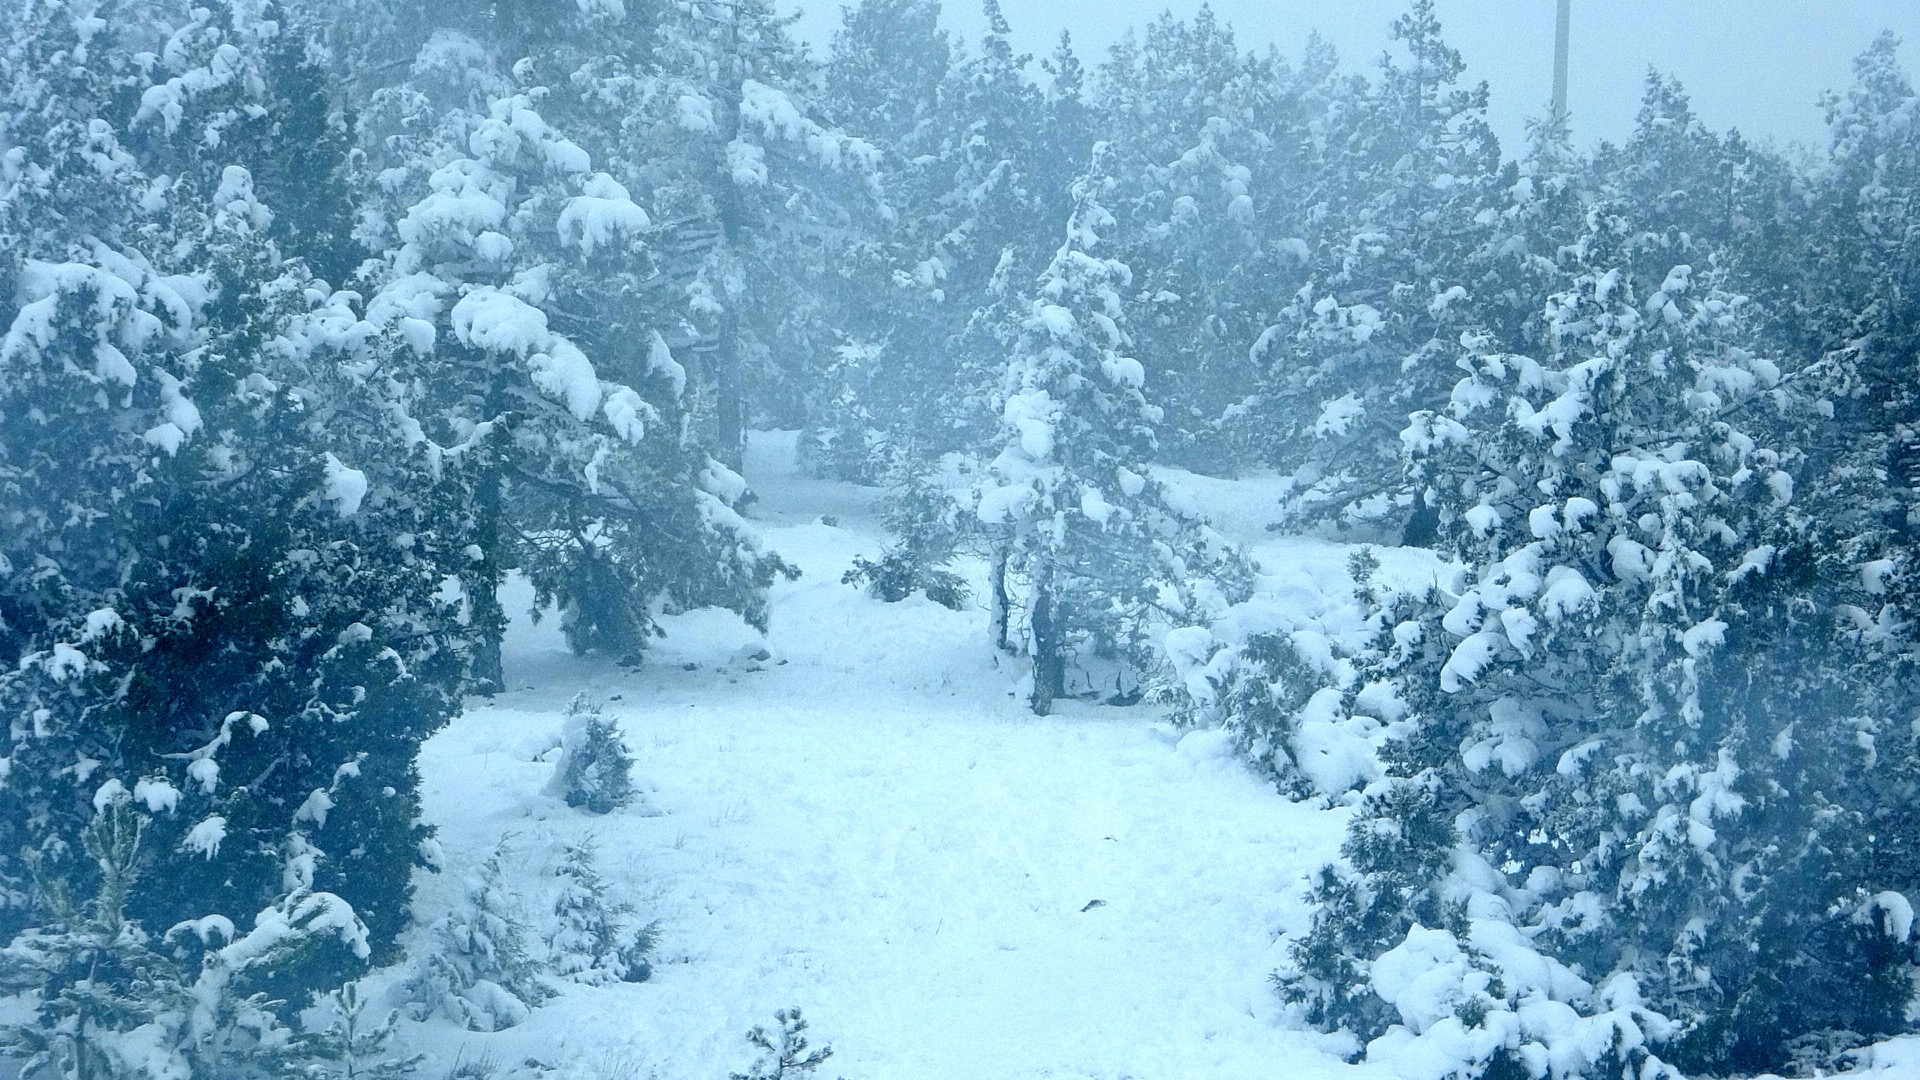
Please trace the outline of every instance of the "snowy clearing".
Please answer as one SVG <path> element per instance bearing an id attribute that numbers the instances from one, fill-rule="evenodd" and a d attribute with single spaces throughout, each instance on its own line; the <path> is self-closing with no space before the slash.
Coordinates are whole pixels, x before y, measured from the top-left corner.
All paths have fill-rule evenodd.
<path id="1" fill-rule="evenodd" d="M 748 465 L 766 540 L 806 574 L 775 589 L 767 663 L 745 658 L 760 637 L 731 614 L 703 611 L 682 615 L 641 671 L 571 657 L 553 624 L 517 623 L 507 642 L 510 692 L 470 710 L 425 748 L 428 819 L 438 825 L 451 872 L 424 879 L 416 906 L 423 926 L 454 900 L 466 873 L 507 833 L 533 890 L 566 841 L 594 832 L 608 872 L 663 929 L 660 963 L 648 984 L 571 990 L 520 1026 L 491 1036 L 456 1031 L 438 1020 L 419 1040 L 440 1055 L 594 1068 L 629 1061 L 667 1077 L 715 1076 L 748 1060 L 743 1031 L 796 1004 L 837 1052 L 827 1071 L 852 1077 L 1257 1077 L 1284 1061 L 1294 1077 L 1362 1075 L 1288 1022 L 1266 980 L 1305 921 L 1304 879 L 1336 853 L 1348 812 L 1288 802 L 1247 772 L 1211 732 L 1180 736 L 1148 710 L 1072 706 L 1045 720 L 1030 715 L 985 645 L 981 610 L 953 613 L 920 599 L 885 606 L 838 581 L 853 556 L 879 550 L 866 489 L 805 479 L 791 469 L 791 436 L 761 436 Z M 650 782 L 649 805 L 594 819 L 540 794 L 566 702 L 578 691 L 609 701 Z M 1306 566 L 1344 590 L 1343 553 L 1327 544 Z"/>

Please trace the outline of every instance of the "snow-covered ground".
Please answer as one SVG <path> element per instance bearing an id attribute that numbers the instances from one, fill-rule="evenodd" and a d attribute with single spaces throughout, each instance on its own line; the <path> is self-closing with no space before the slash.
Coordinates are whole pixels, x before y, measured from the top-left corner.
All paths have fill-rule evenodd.
<path id="1" fill-rule="evenodd" d="M 702 610 L 676 617 L 642 670 L 572 657 L 553 623 L 516 622 L 506 644 L 510 691 L 474 707 L 427 746 L 422 762 L 429 819 L 438 826 L 449 873 L 423 877 L 416 905 L 423 925 L 452 905 L 468 873 L 505 836 L 537 932 L 539 899 L 563 844 L 593 833 L 609 877 L 663 933 L 655 976 L 645 984 L 570 989 L 509 1031 L 478 1035 L 438 1019 L 407 1034 L 437 1062 L 490 1061 L 500 1077 L 717 1079 L 753 1060 L 743 1032 L 796 1005 L 836 1053 L 821 1075 L 860 1080 L 1371 1078 L 1387 1070 L 1343 1063 L 1340 1042 L 1303 1028 L 1282 1009 L 1266 980 L 1309 917 L 1302 895 L 1308 877 L 1336 854 L 1349 810 L 1289 802 L 1238 765 L 1216 732 L 1176 733 L 1150 709 L 1065 705 L 1055 717 L 1033 718 L 1016 695 L 1017 672 L 986 647 L 983 610 L 951 612 L 920 599 L 888 606 L 839 581 L 854 556 L 880 550 L 873 491 L 798 475 L 791 436 L 755 438 L 746 469 L 760 499 L 753 512 L 768 543 L 805 572 L 773 590 L 771 632 L 765 639 L 730 614 Z M 1276 504 L 1260 482 L 1181 477 L 1181 487 L 1260 563 L 1262 594 L 1246 615 L 1340 637 L 1357 631 L 1343 545 L 1266 534 L 1264 512 Z M 542 794 L 567 703 L 577 692 L 604 703 L 637 753 L 648 804 L 595 819 Z M 1418 552 L 1388 553 L 1385 585 L 1416 588 L 1444 569 Z M 1904 1047 L 1886 1047 L 1895 1073 Z"/>
<path id="2" fill-rule="evenodd" d="M 571 990 L 515 1029 L 484 1036 L 441 1026 L 413 1033 L 439 1057 L 486 1058 L 507 1067 L 532 1058 L 590 1076 L 628 1063 L 664 1077 L 718 1077 L 752 1059 L 742 1033 L 796 1004 L 837 1052 L 825 1073 L 853 1078 L 1194 1077 L 1345 1076 L 1356 1072 L 1284 1018 L 1266 979 L 1308 917 L 1301 895 L 1307 876 L 1336 853 L 1347 811 L 1290 803 L 1243 770 L 1211 732 L 1180 736 L 1148 710 L 1071 706 L 1040 720 L 1015 697 L 1017 674 L 985 645 L 984 611 L 951 612 L 922 600 L 884 605 L 839 581 L 854 556 L 880 549 L 870 490 L 797 476 L 789 436 L 757 437 L 748 468 L 766 541 L 805 572 L 774 590 L 772 631 L 765 640 L 730 614 L 703 611 L 675 617 L 645 668 L 635 671 L 569 656 L 554 624 L 517 623 L 507 643 L 510 692 L 472 709 L 428 746 L 422 761 L 429 818 L 438 826 L 450 873 L 423 878 L 417 905 L 425 922 L 454 902 L 467 872 L 506 834 L 531 896 L 565 841 L 595 833 L 607 872 L 662 930 L 661 963 L 647 984 Z M 567 700 L 580 691 L 605 703 L 639 756 L 651 805 L 593 819 L 540 794 Z M 1347 589 L 1340 550 L 1252 535 L 1292 589 Z M 741 647 L 761 643 L 771 661 L 747 661 Z"/>

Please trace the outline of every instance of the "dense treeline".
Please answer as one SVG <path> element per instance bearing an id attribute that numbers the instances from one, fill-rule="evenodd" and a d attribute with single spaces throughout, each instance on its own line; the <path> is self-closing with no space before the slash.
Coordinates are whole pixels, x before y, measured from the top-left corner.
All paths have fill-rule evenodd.
<path id="1" fill-rule="evenodd" d="M 942 33 L 933 0 L 862 0 L 815 58 L 768 0 L 225 0 L 6 0 L 0 67 L 0 691 L 9 726 L 0 791 L 0 973 L 37 1011 L 4 1045 L 55 1076 L 274 1076 L 305 1043 L 287 1034 L 301 1004 L 395 955 L 414 868 L 435 858 L 418 813 L 416 750 L 473 693 L 501 687 L 499 584 L 521 571 L 579 649 L 639 663 L 665 612 L 716 604 L 763 624 L 769 583 L 789 569 L 741 521 L 746 429 L 796 427 L 814 472 L 886 486 L 893 547 L 849 572 L 883 598 L 965 599 L 957 554 L 985 558 L 992 642 L 1028 663 L 1036 711 L 1067 695 L 1128 702 L 1157 689 L 1236 733 L 1260 766 L 1297 794 L 1336 798 L 1296 763 L 1301 716 L 1370 734 L 1346 862 L 1318 883 L 1319 916 L 1278 990 L 1375 1057 L 1422 1055 L 1493 1075 L 1620 1075 L 1822 1067 L 1909 1024 L 1920 864 L 1908 823 L 1920 778 L 1914 675 L 1920 347 L 1920 104 L 1887 37 L 1869 46 L 1816 154 L 1707 130 L 1673 80 L 1653 74 L 1633 137 L 1581 152 L 1554 116 L 1504 150 L 1427 0 L 1394 23 L 1395 49 L 1362 74 L 1315 41 L 1298 59 L 1244 50 L 1212 14 L 1156 20 L 1089 65 L 1065 36 L 1045 59 L 1017 55 L 997 0 L 978 44 Z M 1329 663 L 1270 636 L 1205 631 L 1252 592 L 1249 563 L 1193 513 L 1167 467 L 1281 473 L 1295 526 L 1442 550 L 1464 570 L 1423 597 L 1375 594 L 1377 643 Z"/>

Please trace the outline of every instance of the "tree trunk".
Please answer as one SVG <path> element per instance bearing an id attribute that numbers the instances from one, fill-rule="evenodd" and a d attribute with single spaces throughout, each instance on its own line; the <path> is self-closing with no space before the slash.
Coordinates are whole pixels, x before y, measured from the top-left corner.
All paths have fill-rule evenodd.
<path id="1" fill-rule="evenodd" d="M 719 339 L 714 356 L 717 455 L 724 465 L 738 472 L 743 468 L 743 452 L 745 429 L 743 393 L 740 383 L 739 336 L 739 321 L 734 298 L 728 297 L 719 330 Z"/>
<path id="2" fill-rule="evenodd" d="M 1008 639 L 1009 601 L 1007 593 L 1007 567 L 1009 554 L 1008 545 L 996 545 L 992 558 L 989 585 L 990 619 L 990 635 L 993 646 L 998 651 L 1010 654 L 1014 652 Z"/>
<path id="3" fill-rule="evenodd" d="M 717 452 L 721 462 L 736 471 L 741 471 L 746 421 L 742 387 L 739 306 L 746 294 L 744 247 L 745 222 L 741 194 L 725 160 L 725 149 L 739 134 L 742 82 L 737 72 L 730 73 L 721 121 L 722 149 L 716 164 L 721 179 L 716 201 L 721 233 L 720 263 L 725 278 L 719 283 L 723 307 L 714 356 L 714 379 Z"/>
<path id="4" fill-rule="evenodd" d="M 1030 613 L 1033 683 L 1031 706 L 1036 715 L 1049 715 L 1054 700 L 1064 695 L 1064 662 L 1056 624 L 1050 566 L 1044 566 L 1036 576 Z"/>
<path id="5" fill-rule="evenodd" d="M 501 645 L 507 620 L 498 596 L 498 588 L 503 578 L 501 480 L 497 470 L 489 470 L 479 483 L 476 493 L 476 546 L 482 554 L 462 576 L 462 587 L 468 601 L 469 629 L 473 645 L 468 674 L 469 691 L 489 698 L 504 688 Z"/>

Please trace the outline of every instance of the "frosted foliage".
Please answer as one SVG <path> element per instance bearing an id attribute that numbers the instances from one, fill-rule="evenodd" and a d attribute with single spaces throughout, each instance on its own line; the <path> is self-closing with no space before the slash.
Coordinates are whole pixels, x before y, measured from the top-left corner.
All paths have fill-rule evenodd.
<path id="1" fill-rule="evenodd" d="M 583 185 L 584 194 L 571 199 L 558 218 L 557 226 L 562 241 L 581 250 L 582 254 L 591 256 L 597 249 L 605 249 L 646 232 L 652 224 L 645 212 L 631 200 L 626 189 L 603 172 L 595 175 Z"/>
<path id="2" fill-rule="evenodd" d="M 1909 826 L 1920 779 L 1920 320 L 1920 101 L 1891 34 L 1874 39 L 1824 111 L 1825 144 L 1797 150 L 1711 127 L 1674 78 L 1650 72 L 1627 136 L 1590 148 L 1556 115 L 1502 146 L 1488 89 L 1446 38 L 1439 0 L 1402 0 L 1385 50 L 1345 63 L 1319 38 L 1284 56 L 1204 8 L 1150 17 L 1098 54 L 1018 49 L 1038 7 L 986 0 L 981 34 L 953 35 L 936 0 L 857 0 L 826 33 L 778 1 L 0 0 L 0 820 L 0 1076 L 198 1079 L 805 1074 L 797 1010 L 741 1043 L 761 990 L 797 989 L 863 1075 L 1260 1076 L 1510 1080 L 1913 1073 L 1920 849 Z M 669 986 L 647 987 L 657 940 L 672 942 Z M 894 1022 L 832 1004 L 888 998 Z"/>

